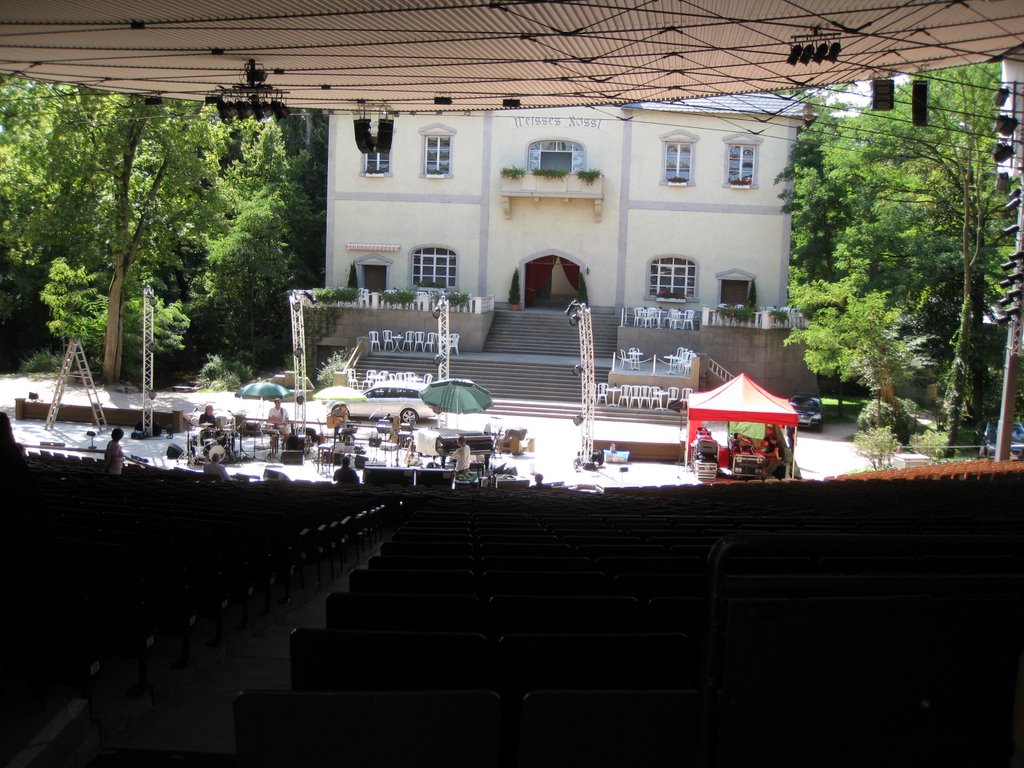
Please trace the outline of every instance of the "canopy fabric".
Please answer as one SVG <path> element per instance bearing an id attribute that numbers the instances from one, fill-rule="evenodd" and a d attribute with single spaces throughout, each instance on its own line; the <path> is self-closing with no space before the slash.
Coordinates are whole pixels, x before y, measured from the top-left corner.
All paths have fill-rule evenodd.
<path id="1" fill-rule="evenodd" d="M 956 2 L 945 0 L 815 0 L 803 4 L 785 0 L 723 0 L 700 4 L 661 0 L 626 4 L 612 0 L 565 0 L 539 3 L 411 0 L 375 2 L 296 3 L 292 0 L 196 0 L 113 2 L 106 0 L 9 0 L 0 7 L 0 73 L 113 91 L 203 102 L 206 97 L 244 98 L 252 94 L 283 100 L 291 107 L 375 113 L 385 110 L 462 111 L 635 103 L 824 86 L 902 73 L 914 74 L 1014 55 L 1024 38 L 1024 5 L 1019 0 Z M 835 47 L 835 56 L 790 63 L 794 45 Z"/>
<path id="2" fill-rule="evenodd" d="M 688 417 L 689 442 L 693 441 L 697 429 L 703 421 L 735 422 L 739 421 L 794 426 L 798 425 L 798 414 L 786 399 L 771 394 L 743 373 L 714 390 L 692 393 L 689 400 Z"/>

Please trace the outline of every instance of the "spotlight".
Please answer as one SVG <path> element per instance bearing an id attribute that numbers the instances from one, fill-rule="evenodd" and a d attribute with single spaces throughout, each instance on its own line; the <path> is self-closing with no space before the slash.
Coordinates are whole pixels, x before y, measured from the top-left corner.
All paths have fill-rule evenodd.
<path id="1" fill-rule="evenodd" d="M 578 414 L 573 417 L 573 421 L 574 425 L 578 426 L 582 425 L 584 419 L 582 415 Z"/>
<path id="2" fill-rule="evenodd" d="M 453 101 L 452 97 L 448 96 L 435 96 L 432 102 L 436 105 L 452 105 Z"/>
<path id="3" fill-rule="evenodd" d="M 237 110 L 233 102 L 226 101 L 222 98 L 218 97 L 216 103 L 218 113 L 222 121 L 227 122 L 231 120 L 237 116 Z"/>
<path id="4" fill-rule="evenodd" d="M 582 371 L 582 365 L 580 364 L 576 364 L 573 369 L 573 374 L 578 377 L 581 375 Z"/>
<path id="5" fill-rule="evenodd" d="M 274 99 L 270 104 L 271 109 L 274 115 L 278 120 L 289 117 L 290 111 L 286 105 L 282 102 Z"/>
<path id="6" fill-rule="evenodd" d="M 578 312 L 574 312 L 568 316 L 569 321 L 570 325 L 574 327 L 578 325 L 580 318 Z"/>
<path id="7" fill-rule="evenodd" d="M 204 102 L 207 105 L 216 105 L 220 101 L 220 97 L 216 95 L 209 95 L 205 97 Z"/>
<path id="8" fill-rule="evenodd" d="M 1019 188 L 1010 195 L 1008 202 L 1004 206 L 1004 210 L 1013 210 L 1021 206 L 1021 192 Z"/>
<path id="9" fill-rule="evenodd" d="M 1009 89 L 1005 87 L 1001 87 L 995 92 L 994 101 L 997 107 L 1002 107 L 1008 99 L 1011 93 Z"/>
<path id="10" fill-rule="evenodd" d="M 1009 115 L 1000 114 L 995 119 L 994 128 L 1001 136 L 1010 137 L 1015 132 L 1019 124 L 1018 120 L 1014 117 Z"/>
<path id="11" fill-rule="evenodd" d="M 803 49 L 800 58 L 800 63 L 807 64 L 811 61 L 815 53 L 815 46 L 812 44 L 806 44 Z"/>
<path id="12" fill-rule="evenodd" d="M 995 145 L 992 151 L 992 156 L 997 164 L 1000 164 L 1009 161 L 1014 155 L 1014 151 L 1012 145 L 1000 142 Z"/>
<path id="13" fill-rule="evenodd" d="M 377 153 L 389 153 L 391 149 L 394 127 L 394 120 L 390 118 L 379 118 L 377 128 L 377 136 L 375 145 Z"/>
<path id="14" fill-rule="evenodd" d="M 838 41 L 834 41 L 830 46 L 825 59 L 831 62 L 837 62 L 839 55 L 841 52 L 841 43 Z"/>
<path id="15" fill-rule="evenodd" d="M 239 119 L 249 118 L 253 116 L 254 112 L 252 104 L 245 100 L 237 100 L 234 104 Z"/>
<path id="16" fill-rule="evenodd" d="M 435 307 L 432 313 L 432 315 L 435 319 L 439 319 L 441 315 L 441 311 L 440 308 Z"/>
<path id="17" fill-rule="evenodd" d="M 997 191 L 1006 192 L 1010 187 L 1010 177 L 1008 173 L 1004 172 L 999 172 L 996 178 L 995 187 Z"/>
<path id="18" fill-rule="evenodd" d="M 823 42 L 817 46 L 812 58 L 815 63 L 822 63 L 828 54 L 829 48 L 828 44 Z"/>
<path id="19" fill-rule="evenodd" d="M 791 49 L 790 53 L 787 59 L 787 63 L 792 66 L 795 66 L 800 59 L 802 52 L 802 46 L 798 45 L 793 45 Z"/>
<path id="20" fill-rule="evenodd" d="M 434 366 L 439 366 L 444 360 L 443 354 L 436 354 L 433 359 Z"/>
<path id="21" fill-rule="evenodd" d="M 144 98 L 144 104 L 148 106 L 158 106 L 163 104 L 162 98 L 158 96 L 150 96 Z"/>
<path id="22" fill-rule="evenodd" d="M 253 97 L 252 104 L 254 111 L 254 116 L 261 122 L 268 122 L 273 116 L 273 111 L 269 102 L 261 102 L 255 97 Z"/>
<path id="23" fill-rule="evenodd" d="M 502 108 L 518 108 L 522 105 L 520 99 L 516 98 L 505 98 L 502 102 Z"/>
<path id="24" fill-rule="evenodd" d="M 303 405 L 305 402 L 305 397 L 302 395 L 298 395 L 295 399 L 296 404 L 299 405 Z"/>
<path id="25" fill-rule="evenodd" d="M 1002 232 L 1004 235 L 1011 236 L 1016 235 L 1020 230 L 1020 224 L 1013 224 L 1003 229 Z"/>

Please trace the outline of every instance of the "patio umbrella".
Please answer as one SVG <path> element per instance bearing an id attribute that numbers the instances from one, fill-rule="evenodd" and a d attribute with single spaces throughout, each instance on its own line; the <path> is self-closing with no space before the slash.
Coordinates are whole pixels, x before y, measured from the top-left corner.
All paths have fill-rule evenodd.
<path id="1" fill-rule="evenodd" d="M 420 396 L 424 403 L 433 407 L 440 413 L 452 413 L 456 414 L 481 412 L 486 410 L 494 404 L 490 394 L 486 389 L 467 379 L 443 379 L 437 381 L 433 381 L 420 392 Z"/>
<path id="2" fill-rule="evenodd" d="M 294 393 L 285 387 L 272 382 L 265 381 L 251 383 L 244 386 L 235 393 L 235 397 L 250 399 L 259 399 L 284 398 L 291 397 Z"/>
<path id="3" fill-rule="evenodd" d="M 364 393 L 351 387 L 340 385 L 325 388 L 312 395 L 312 399 L 319 400 L 360 401 L 367 400 Z"/>

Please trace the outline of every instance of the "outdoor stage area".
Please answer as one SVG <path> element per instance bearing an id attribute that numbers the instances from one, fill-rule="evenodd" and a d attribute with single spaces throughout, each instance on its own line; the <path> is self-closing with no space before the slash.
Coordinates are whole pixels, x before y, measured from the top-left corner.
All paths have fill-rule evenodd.
<path id="1" fill-rule="evenodd" d="M 580 443 L 580 428 L 574 425 L 571 417 L 579 410 L 567 405 L 564 419 L 485 414 L 449 415 L 447 427 L 482 433 L 489 423 L 492 432 L 525 428 L 527 441 L 532 437 L 532 449 L 516 457 L 506 452 L 492 458 L 492 466 L 514 467 L 518 478 L 531 478 L 536 471 L 543 474 L 546 483 L 563 483 L 569 486 L 632 487 L 697 484 L 698 480 L 688 467 L 673 461 L 629 461 L 620 465 L 607 463 L 595 471 L 576 471 L 572 465 Z M 44 418 L 15 419 L 15 401 L 36 393 L 41 403 L 51 402 L 55 378 L 4 376 L 0 378 L 0 407 L 10 416 L 16 440 L 34 453 L 41 449 L 60 453 L 61 448 L 42 444 L 63 443 L 65 448 L 100 456 L 109 438 L 109 429 L 91 439 L 86 432 L 97 430 L 90 423 L 57 420 L 52 429 L 44 429 Z M 800 433 L 796 455 L 803 479 L 819 479 L 865 468 L 866 462 L 854 454 L 848 440 L 851 429 L 841 425 L 827 425 L 823 434 Z M 257 418 L 265 415 L 269 404 L 235 397 L 231 392 L 186 392 L 158 390 L 154 406 L 157 413 L 181 412 L 191 421 L 210 403 L 223 418 Z M 331 482 L 333 467 L 318 468 L 316 460 L 307 454 L 301 465 L 285 464 L 258 447 L 266 441 L 245 437 L 240 444 L 251 459 L 226 465 L 229 473 L 250 481 L 262 480 L 269 469 L 291 480 Z M 675 450 L 685 438 L 685 423 L 671 426 L 619 421 L 596 420 L 593 435 L 598 446 L 614 443 L 620 448 L 631 443 L 663 447 L 668 455 L 679 455 Z M 169 446 L 187 447 L 190 435 L 187 431 L 157 438 L 131 439 L 132 426 L 126 426 L 122 444 L 125 455 L 146 458 L 150 467 L 202 472 L 201 464 L 190 468 L 186 453 L 177 458 L 168 458 Z M 368 447 L 368 438 L 377 432 L 375 422 L 360 420 L 358 445 L 365 447 L 367 460 L 390 466 L 404 466 L 407 452 Z M 104 408 L 121 409 L 141 408 L 142 398 L 138 393 L 102 387 L 98 393 Z M 307 407 L 307 423 L 326 434 L 326 406 L 313 400 Z M 68 385 L 61 405 L 88 405 L 88 398 L 80 386 Z M 436 419 L 421 421 L 419 430 L 437 429 Z M 295 415 L 295 403 L 284 403 L 291 416 Z M 423 463 L 432 457 L 421 457 Z"/>

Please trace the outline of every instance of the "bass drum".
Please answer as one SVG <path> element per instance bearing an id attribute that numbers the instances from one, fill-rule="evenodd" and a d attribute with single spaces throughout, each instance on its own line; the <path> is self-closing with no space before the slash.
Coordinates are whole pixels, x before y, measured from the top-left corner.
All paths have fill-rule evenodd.
<path id="1" fill-rule="evenodd" d="M 204 454 L 208 460 L 212 461 L 216 458 L 220 463 L 224 463 L 227 455 L 227 449 L 219 444 L 215 443 L 204 448 Z"/>

